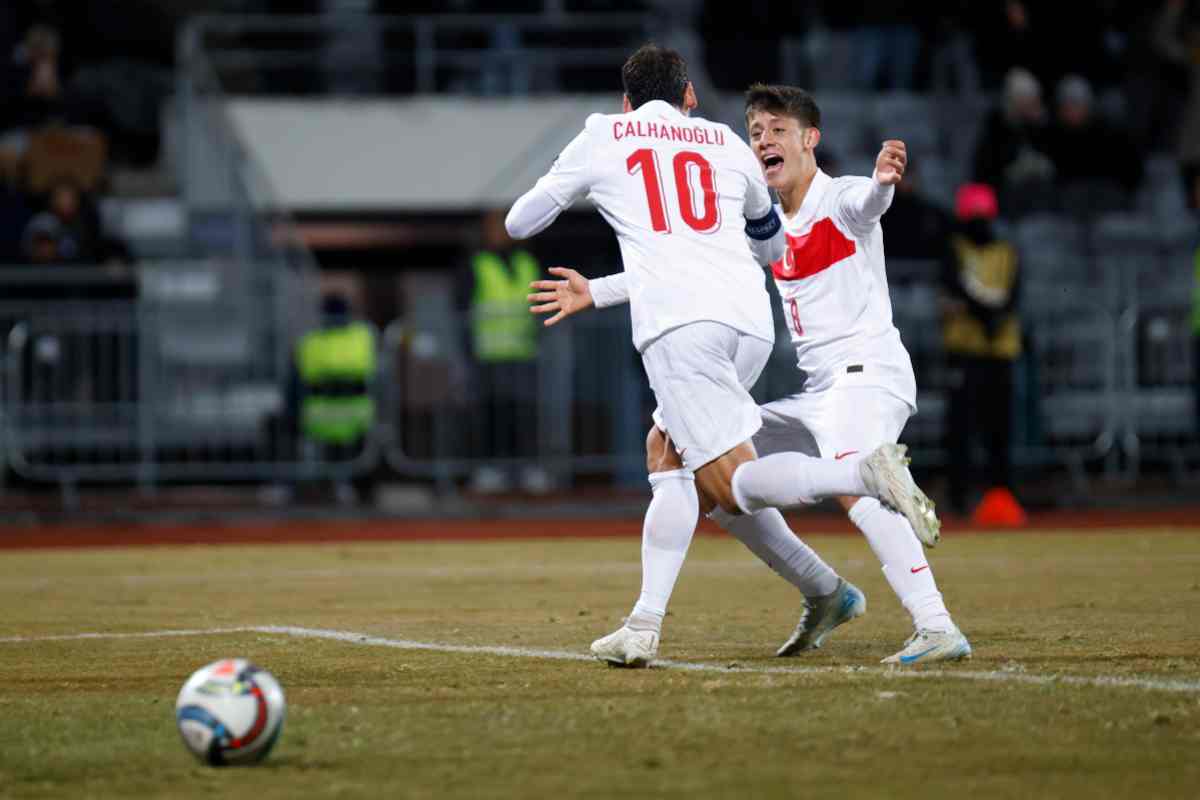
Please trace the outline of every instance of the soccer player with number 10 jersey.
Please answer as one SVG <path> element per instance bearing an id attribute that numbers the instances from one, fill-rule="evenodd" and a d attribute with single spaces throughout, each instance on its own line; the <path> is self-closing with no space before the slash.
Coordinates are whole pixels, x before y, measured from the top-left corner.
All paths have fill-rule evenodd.
<path id="1" fill-rule="evenodd" d="M 617 233 L 625 272 L 590 284 L 566 269 L 567 281 L 547 283 L 538 312 L 557 310 L 550 324 L 593 303 L 630 302 L 634 340 L 658 403 L 647 445 L 652 497 L 643 528 L 642 593 L 623 627 L 591 645 L 596 657 L 617 665 L 644 666 L 656 656 L 663 616 L 702 509 L 804 593 L 806 610 L 783 655 L 818 646 L 828 631 L 865 611 L 865 598 L 792 533 L 778 510 L 837 496 L 846 503 L 868 501 L 891 521 L 887 536 L 934 545 L 940 527 L 929 500 L 912 481 L 902 447 L 882 422 L 876 442 L 836 453 L 806 454 L 785 433 L 804 422 L 780 406 L 774 416 L 758 408 L 749 394 L 773 348 L 774 327 L 759 265 L 771 263 L 784 270 L 797 263 L 797 235 L 787 233 L 768 191 L 776 150 L 752 149 L 728 127 L 690 115 L 697 102 L 682 59 L 673 51 L 647 45 L 631 56 L 621 71 L 625 89 L 622 114 L 593 114 L 543 178 L 513 206 L 505 222 L 513 238 L 526 238 L 544 229 L 579 197 L 588 196 Z M 838 209 L 862 231 L 877 223 L 891 197 L 889 187 L 840 192 Z M 774 451 L 760 460 L 750 439 L 765 429 Z M 874 361 L 862 359 L 844 374 L 876 374 Z M 889 153 L 889 165 L 898 181 L 904 165 Z M 820 133 L 809 126 L 813 148 Z"/>

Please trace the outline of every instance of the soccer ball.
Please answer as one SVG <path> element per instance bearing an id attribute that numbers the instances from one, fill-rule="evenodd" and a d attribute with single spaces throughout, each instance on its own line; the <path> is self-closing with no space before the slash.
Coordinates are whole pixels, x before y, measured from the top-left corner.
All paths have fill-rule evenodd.
<path id="1" fill-rule="evenodd" d="M 269 753 L 281 733 L 286 711 L 285 699 L 281 686 L 271 674 L 243 659 L 226 659 L 209 664 L 193 673 L 181 689 L 176 702 L 176 722 L 185 745 L 196 756 L 210 765 L 242 764 L 259 761 Z"/>

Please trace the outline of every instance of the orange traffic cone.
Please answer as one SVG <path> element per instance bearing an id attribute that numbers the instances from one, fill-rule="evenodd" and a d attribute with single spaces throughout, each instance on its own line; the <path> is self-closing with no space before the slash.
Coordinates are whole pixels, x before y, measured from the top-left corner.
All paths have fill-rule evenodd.
<path id="1" fill-rule="evenodd" d="M 1027 514 L 1009 489 L 1002 487 L 995 487 L 987 491 L 972 515 L 973 523 L 980 526 L 993 527 L 1023 527 L 1027 521 Z"/>

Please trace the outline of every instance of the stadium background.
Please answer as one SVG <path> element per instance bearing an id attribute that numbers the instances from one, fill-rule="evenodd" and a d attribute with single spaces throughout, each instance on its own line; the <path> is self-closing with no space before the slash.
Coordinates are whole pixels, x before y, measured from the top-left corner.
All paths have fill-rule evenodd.
<path id="1" fill-rule="evenodd" d="M 76 511 L 143 514 L 232 509 L 387 515 L 637 512 L 644 496 L 641 445 L 650 399 L 620 310 L 594 314 L 530 339 L 520 355 L 482 357 L 471 259 L 494 244 L 495 217 L 543 171 L 588 113 L 617 107 L 620 63 L 635 44 L 653 38 L 686 54 L 705 115 L 741 128 L 740 90 L 757 78 L 813 89 L 824 112 L 821 164 L 833 174 L 868 174 L 881 138 L 903 138 L 911 151 L 910 187 L 884 222 L 895 316 L 917 366 L 921 410 L 905 431 L 922 480 L 943 500 L 952 442 L 946 421 L 950 383 L 940 328 L 940 264 L 953 228 L 954 191 L 965 182 L 990 182 L 1001 194 L 999 234 L 1020 252 L 1024 354 L 1015 364 L 1009 442 L 1016 494 L 1029 509 L 1125 504 L 1159 507 L 1187 500 L 1197 453 L 1192 301 L 1196 277 L 1196 11 L 1188 3 L 1102 3 L 1089 13 L 1054 3 L 933 3 L 905 13 L 882 4 L 646 2 L 407 3 L 265 2 L 17 3 L 0 18 L 7 72 L 2 232 L 5 506 L 23 516 Z M 362 437 L 315 437 L 302 421 L 310 383 L 297 377 L 299 339 L 323 324 L 322 302 L 369 325 L 378 356 L 362 369 L 375 403 Z M 619 268 L 616 244 L 600 217 L 585 207 L 527 246 L 539 267 L 565 263 L 593 277 Z M 1040 84 L 1042 118 L 1023 129 L 1003 121 L 1016 67 Z M 781 320 L 778 353 L 756 393 L 766 400 L 798 386 Z M 1058 119 L 1069 94 L 1088 108 L 1089 119 L 1072 130 Z M 982 475 L 956 511 L 970 511 L 987 482 Z"/>
<path id="2" fill-rule="evenodd" d="M 1200 551 L 1197 547 L 1197 339 L 1200 16 L 1193 2 L 873 2 L 482 0 L 20 0 L 0 5 L 0 452 L 0 797 L 433 796 L 1188 797 L 1200 782 Z M 821 165 L 833 174 L 868 174 L 882 137 L 906 139 L 912 168 L 884 224 L 894 315 L 915 361 L 921 410 L 906 430 L 918 478 L 945 510 L 945 538 L 929 556 L 950 609 L 975 648 L 972 662 L 919 671 L 878 667 L 912 631 L 866 543 L 832 507 L 794 514 L 791 527 L 870 597 L 870 613 L 799 659 L 771 657 L 802 609 L 801 597 L 731 538 L 702 523 L 675 591 L 656 670 L 607 670 L 586 656 L 587 643 L 619 626 L 639 585 L 641 516 L 648 500 L 642 448 L 651 403 L 622 308 L 590 313 L 546 332 L 528 322 L 517 274 L 562 263 L 599 276 L 619 268 L 614 236 L 591 208 L 566 213 L 519 258 L 497 232 L 498 215 L 540 175 L 591 112 L 618 108 L 620 63 L 647 39 L 686 55 L 704 114 L 741 130 L 742 90 L 757 79 L 810 87 L 824 111 Z M 981 180 L 996 186 L 1001 212 L 993 233 L 1020 253 L 1022 356 L 1012 364 L 1012 392 L 987 391 L 967 423 L 977 429 L 1007 406 L 1011 489 L 1030 516 L 1021 532 L 968 519 L 996 478 L 985 437 L 967 443 L 975 465 L 961 509 L 952 496 L 964 442 L 948 425 L 958 375 L 942 333 L 958 187 Z M 217 771 L 196 765 L 177 741 L 171 702 L 187 674 L 230 655 L 248 657 L 280 678 L 290 704 L 286 732 L 262 769 Z M 774 399 L 799 386 L 782 318 L 778 349 L 755 394 Z"/>

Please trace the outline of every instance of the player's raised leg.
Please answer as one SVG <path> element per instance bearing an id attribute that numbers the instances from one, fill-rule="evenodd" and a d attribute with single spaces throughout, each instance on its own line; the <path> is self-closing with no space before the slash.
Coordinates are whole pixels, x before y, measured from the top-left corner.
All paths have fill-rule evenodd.
<path id="1" fill-rule="evenodd" d="M 787 508 L 812 504 L 825 497 L 846 495 L 875 498 L 910 517 L 922 531 L 922 537 L 931 547 L 940 537 L 940 525 L 932 504 L 915 483 L 907 466 L 906 448 L 901 445 L 883 444 L 860 456 L 858 452 L 838 460 L 815 458 L 798 452 L 776 453 L 739 466 L 735 474 L 730 476 L 731 503 L 745 513 L 753 513 L 766 507 Z"/>

